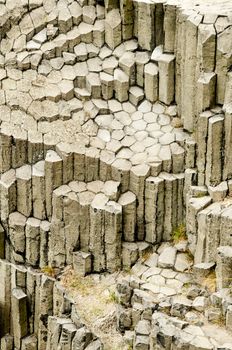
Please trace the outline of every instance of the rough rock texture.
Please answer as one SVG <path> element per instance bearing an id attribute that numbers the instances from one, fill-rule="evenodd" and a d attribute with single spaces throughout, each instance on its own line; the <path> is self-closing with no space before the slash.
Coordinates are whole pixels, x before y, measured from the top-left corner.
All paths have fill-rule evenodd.
<path id="1" fill-rule="evenodd" d="M 217 349 L 232 349 L 232 341 L 228 333 L 232 328 L 231 270 L 232 266 L 232 199 L 232 148 L 231 129 L 232 107 L 232 5 L 230 0 L 169 0 L 104 0 L 0 0 L 0 328 L 1 350 L 103 349 L 104 345 L 99 332 L 110 322 L 124 335 L 125 345 L 111 344 L 111 348 L 190 350 Z M 111 298 L 119 303 L 117 314 L 107 315 L 93 330 L 84 317 L 80 318 L 75 302 L 70 296 L 73 283 L 64 286 L 59 281 L 69 267 L 79 281 L 86 281 L 86 275 L 110 273 L 119 293 Z M 131 276 L 121 283 L 119 270 Z M 216 326 L 211 323 L 221 324 L 218 337 Z"/>

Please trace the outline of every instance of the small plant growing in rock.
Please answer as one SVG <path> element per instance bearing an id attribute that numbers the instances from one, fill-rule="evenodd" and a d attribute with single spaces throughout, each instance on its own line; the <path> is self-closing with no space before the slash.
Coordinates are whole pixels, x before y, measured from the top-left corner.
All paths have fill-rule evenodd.
<path id="1" fill-rule="evenodd" d="M 55 277 L 56 273 L 55 274 L 55 269 L 53 267 L 49 266 L 46 266 L 42 268 L 41 271 L 45 274 L 51 277 Z"/>
<path id="2" fill-rule="evenodd" d="M 172 238 L 175 244 L 187 239 L 186 231 L 186 227 L 184 223 L 180 224 L 176 229 L 175 228 L 172 234 Z"/>
<path id="3" fill-rule="evenodd" d="M 119 304 L 119 298 L 116 293 L 115 291 L 111 291 L 109 295 L 109 302 L 117 304 Z"/>

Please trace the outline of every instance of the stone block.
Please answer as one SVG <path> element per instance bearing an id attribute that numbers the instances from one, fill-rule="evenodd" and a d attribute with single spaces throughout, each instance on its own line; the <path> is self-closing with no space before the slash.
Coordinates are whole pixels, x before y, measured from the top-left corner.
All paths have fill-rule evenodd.
<path id="1" fill-rule="evenodd" d="M 218 249 L 217 261 L 216 272 L 216 279 L 217 287 L 218 289 L 227 288 L 231 285 L 232 277 L 232 248 L 229 246 L 220 246 Z"/>
<path id="2" fill-rule="evenodd" d="M 125 270 L 130 269 L 136 262 L 137 261 L 139 256 L 138 251 L 138 246 L 134 243 L 124 242 L 122 245 L 122 265 Z"/>
<path id="3" fill-rule="evenodd" d="M 21 348 L 21 344 L 22 338 L 26 336 L 28 332 L 28 325 L 27 304 L 27 296 L 20 288 L 16 288 L 12 290 L 12 315 L 14 343 L 15 347 L 19 349 Z"/>
<path id="4" fill-rule="evenodd" d="M 145 196 L 145 200 L 146 204 L 145 209 L 146 236 L 146 241 L 152 243 L 161 242 L 162 238 L 163 225 L 164 205 L 163 203 L 164 199 L 164 180 L 158 177 L 149 177 L 146 179 Z"/>
<path id="5" fill-rule="evenodd" d="M 16 170 L 17 192 L 17 211 L 29 218 L 32 212 L 32 181 L 31 166 L 29 165 L 24 165 Z"/>
<path id="6" fill-rule="evenodd" d="M 208 130 L 207 150 L 206 165 L 205 177 L 206 177 L 205 181 L 206 185 L 210 185 L 214 186 L 219 184 L 221 182 L 222 174 L 222 166 L 221 151 L 222 147 L 223 129 L 224 118 L 223 115 L 216 115 L 209 119 Z"/>
<path id="7" fill-rule="evenodd" d="M 129 87 L 129 78 L 123 71 L 119 69 L 115 69 L 114 74 L 114 85 L 115 95 L 116 99 L 120 102 L 124 102 L 128 100 L 129 96 L 128 97 Z"/>
<path id="8" fill-rule="evenodd" d="M 26 223 L 26 227 L 25 231 L 26 237 L 26 262 L 30 265 L 35 267 L 39 265 L 40 255 L 40 225 L 41 221 L 37 219 L 33 218 L 29 218 Z"/>
<path id="9" fill-rule="evenodd" d="M 121 18 L 120 13 L 118 9 L 114 9 L 112 10 L 106 14 L 105 23 L 105 39 L 106 43 L 112 50 L 116 48 L 121 42 L 122 38 L 121 25 Z"/>
<path id="10" fill-rule="evenodd" d="M 0 200 L 1 210 L 1 220 L 4 222 L 8 219 L 9 215 L 16 210 L 17 199 L 16 196 L 16 177 L 15 170 L 11 169 L 5 173 L 1 176 L 0 185 L 0 194 L 1 202 Z"/>
<path id="11" fill-rule="evenodd" d="M 79 275 L 84 276 L 92 272 L 92 260 L 91 255 L 92 254 L 79 251 L 77 252 L 73 252 L 73 266 L 75 273 Z"/>
<path id="12" fill-rule="evenodd" d="M 9 334 L 5 335 L 5 336 L 1 338 L 1 350 L 13 350 L 13 343 L 14 339 L 12 335 Z"/>
<path id="13" fill-rule="evenodd" d="M 123 194 L 119 198 L 118 202 L 122 207 L 122 232 L 124 241 L 131 242 L 135 241 L 135 237 L 136 219 L 136 198 L 135 194 L 129 191 L 128 191 Z"/>
<path id="14" fill-rule="evenodd" d="M 55 151 L 48 151 L 46 155 L 45 162 L 45 185 L 46 211 L 47 217 L 50 218 L 52 213 L 52 191 L 58 187 L 62 185 L 63 173 L 62 167 L 63 165 L 62 160 Z"/>
<path id="15" fill-rule="evenodd" d="M 145 95 L 148 100 L 153 103 L 158 99 L 159 92 L 158 79 L 159 72 L 158 67 L 156 64 L 152 63 L 149 63 L 145 65 L 144 72 L 144 81 Z"/>

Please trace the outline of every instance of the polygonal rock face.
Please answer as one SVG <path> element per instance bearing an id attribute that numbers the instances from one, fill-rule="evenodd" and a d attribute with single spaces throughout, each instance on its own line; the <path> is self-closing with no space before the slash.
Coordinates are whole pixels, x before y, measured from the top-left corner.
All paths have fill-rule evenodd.
<path id="1" fill-rule="evenodd" d="M 232 9 L 231 0 L 177 0 L 173 1 L 121 0 L 106 0 L 102 2 L 91 0 L 0 0 L 0 9 L 0 278 L 0 337 L 2 350 L 84 349 L 103 350 L 103 345 L 83 322 L 102 335 L 108 349 L 123 349 L 125 344 L 117 330 L 122 330 L 130 348 L 149 350 L 158 347 L 164 349 L 230 349 L 232 340 L 225 330 L 217 336 L 216 327 L 204 327 L 208 321 L 225 322 L 227 329 L 231 330 L 232 318 L 230 290 L 232 274 L 231 200 L 227 198 L 232 192 L 231 120 L 232 88 Z M 113 289 L 122 269 L 131 270 L 127 281 L 121 279 L 115 295 Z M 112 301 L 120 301 L 116 310 Z"/>

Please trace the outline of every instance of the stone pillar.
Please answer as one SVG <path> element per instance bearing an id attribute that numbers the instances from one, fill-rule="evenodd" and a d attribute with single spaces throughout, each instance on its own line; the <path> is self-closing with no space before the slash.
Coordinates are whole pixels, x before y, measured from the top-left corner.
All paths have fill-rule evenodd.
<path id="1" fill-rule="evenodd" d="M 159 90 L 158 81 L 158 73 L 159 75 L 158 67 L 156 64 L 149 62 L 151 63 L 149 63 L 145 65 L 144 74 L 145 95 L 148 100 L 153 103 L 158 99 Z"/>
<path id="2" fill-rule="evenodd" d="M 21 344 L 22 338 L 26 336 L 28 333 L 28 325 L 27 304 L 27 296 L 20 288 L 16 288 L 12 290 L 12 308 L 11 313 L 13 328 L 14 346 L 15 344 L 16 349 L 20 350 L 21 348 Z"/>
<path id="3" fill-rule="evenodd" d="M 225 108 L 224 130 L 225 134 L 224 138 L 225 138 L 224 158 L 223 175 L 223 180 L 226 180 L 232 177 L 232 154 L 231 150 L 232 144 L 232 105 L 227 105 Z"/>
<path id="4" fill-rule="evenodd" d="M 43 220 L 46 218 L 45 195 L 45 163 L 44 161 L 40 161 L 32 166 L 32 200 L 33 212 L 33 216 L 38 219 Z"/>
<path id="5" fill-rule="evenodd" d="M 119 198 L 118 202 L 122 207 L 122 226 L 123 240 L 127 242 L 134 242 L 135 240 L 136 217 L 136 203 L 137 203 L 135 194 L 129 191 L 128 191 L 123 194 Z"/>
<path id="6" fill-rule="evenodd" d="M 216 75 L 213 71 L 212 73 L 201 73 L 201 74 L 197 82 L 197 95 L 196 93 L 197 104 L 196 106 L 197 114 L 202 112 L 203 111 L 212 107 L 215 105 L 215 95 L 216 79 Z"/>
<path id="7" fill-rule="evenodd" d="M 232 34 L 232 27 L 230 26 L 223 31 L 217 35 L 217 40 L 216 61 L 216 68 L 215 72 L 217 75 L 217 102 L 218 104 L 222 104 L 224 103 L 225 95 L 226 83 L 227 73 L 231 65 L 231 55 L 228 53 L 232 50 L 230 38 Z"/>
<path id="8" fill-rule="evenodd" d="M 158 61 L 159 75 L 159 100 L 164 103 L 168 105 L 169 105 L 174 101 L 175 97 L 175 56 L 171 54 L 163 54 L 156 60 Z"/>
<path id="9" fill-rule="evenodd" d="M 45 162 L 45 185 L 46 193 L 45 191 L 46 203 L 46 209 L 47 217 L 50 218 L 52 213 L 52 194 L 53 190 L 62 185 L 62 172 L 63 174 L 62 167 L 62 160 L 58 155 L 57 153 L 51 150 L 47 152 Z"/>
<path id="10" fill-rule="evenodd" d="M 9 236 L 11 244 L 13 249 L 13 253 L 12 260 L 18 263 L 24 263 L 25 250 L 26 246 L 25 228 L 26 224 L 26 217 L 22 215 L 22 214 L 18 212 L 15 212 L 9 215 Z"/>
<path id="11" fill-rule="evenodd" d="M 173 53 L 175 48 L 175 44 L 176 26 L 176 5 L 166 4 L 164 6 L 164 51 L 168 53 Z"/>
<path id="12" fill-rule="evenodd" d="M 141 49 L 150 51 L 154 49 L 155 43 L 155 4 L 149 2 L 143 1 L 138 1 L 137 5 L 138 11 L 138 42 Z"/>
<path id="13" fill-rule="evenodd" d="M 104 239 L 105 243 L 106 267 L 107 271 L 112 273 L 121 269 L 121 251 L 122 229 L 122 209 L 121 205 L 113 201 L 109 201 L 105 207 L 105 218 L 104 216 L 105 224 L 105 235 Z"/>
<path id="14" fill-rule="evenodd" d="M 6 222 L 10 214 L 16 210 L 16 205 L 17 201 L 16 194 L 16 177 L 15 170 L 11 169 L 5 173 L 1 176 L 0 185 L 0 195 L 1 221 Z"/>
<path id="15" fill-rule="evenodd" d="M 26 263 L 34 267 L 35 267 L 39 266 L 40 258 L 40 227 L 41 221 L 32 217 L 27 220 L 25 234 L 26 232 Z"/>
<path id="16" fill-rule="evenodd" d="M 164 215 L 164 180 L 158 177 L 149 177 L 146 179 L 145 196 L 145 214 L 146 234 L 145 239 L 147 242 L 154 243 L 161 242 L 162 238 Z"/>
<path id="17" fill-rule="evenodd" d="M 79 226 L 79 207 L 78 199 L 76 193 L 72 192 L 69 192 L 64 198 L 63 204 L 64 216 L 63 221 L 64 219 L 64 228 L 65 242 L 65 246 L 66 264 L 68 265 L 72 263 L 72 259 L 73 251 L 77 249 L 79 246 L 79 233 L 80 235 Z"/>
<path id="18" fill-rule="evenodd" d="M 79 224 L 79 230 L 80 240 L 79 245 L 80 243 L 80 249 L 85 252 L 89 252 L 90 236 L 90 206 L 95 196 L 92 192 L 88 191 L 84 191 L 84 192 L 78 194 L 79 206 L 79 214 L 78 218 Z"/>
<path id="19" fill-rule="evenodd" d="M 206 180 L 206 185 L 210 185 L 214 186 L 220 184 L 222 177 L 222 151 L 223 133 L 223 129 L 224 119 L 222 115 L 216 115 L 209 119 L 208 130 L 207 148 L 206 167 L 206 174 L 205 172 Z"/>
<path id="20" fill-rule="evenodd" d="M 16 170 L 17 188 L 17 211 L 24 215 L 28 218 L 32 213 L 32 181 L 31 166 L 29 165 L 24 165 Z"/>
<path id="21" fill-rule="evenodd" d="M 207 142 L 208 128 L 209 120 L 212 116 L 213 115 L 211 111 L 206 111 L 202 113 L 201 113 L 198 119 L 196 138 L 197 140 L 197 159 L 196 163 L 198 171 L 198 185 L 201 185 L 200 186 L 205 184 L 205 176 L 206 160 L 207 146 Z"/>
<path id="22" fill-rule="evenodd" d="M 67 143 L 61 142 L 56 146 L 56 150 L 57 154 L 61 157 L 63 164 L 63 184 L 66 184 L 73 180 L 74 165 L 73 160 L 73 153 L 71 145 Z"/>
<path id="23" fill-rule="evenodd" d="M 197 235 L 197 228 L 198 230 L 197 223 L 198 225 L 197 218 L 197 214 L 211 203 L 211 198 L 208 196 L 202 196 L 204 197 L 196 198 L 190 198 L 187 200 L 186 207 L 186 232 L 188 237 L 189 247 L 190 250 L 192 254 L 195 254 Z"/>
<path id="24" fill-rule="evenodd" d="M 232 279 L 232 247 L 228 246 L 220 246 L 218 249 L 217 262 L 216 273 L 216 277 L 217 287 L 219 290 L 223 288 L 227 288 L 231 285 Z"/>
<path id="25" fill-rule="evenodd" d="M 1 316 L 0 323 L 0 338 L 4 336 L 6 334 L 10 332 L 10 326 L 11 304 L 11 266 L 9 262 L 0 259 L 0 276 L 1 274 L 0 283 L 0 312 Z"/>
<path id="26" fill-rule="evenodd" d="M 120 10 L 122 22 L 122 37 L 123 41 L 128 40 L 133 38 L 133 14 L 134 16 L 133 9 L 133 2 L 129 0 L 120 0 Z"/>
<path id="27" fill-rule="evenodd" d="M 114 74 L 114 84 L 115 96 L 119 101 L 120 102 L 124 102 L 128 100 L 129 84 L 129 79 L 128 75 L 124 73 L 121 69 L 115 69 Z"/>
<path id="28" fill-rule="evenodd" d="M 150 168 L 149 166 L 145 164 L 140 164 L 142 165 L 133 166 L 130 171 L 130 190 L 136 195 L 138 204 L 137 205 L 136 215 L 137 231 L 137 239 L 141 241 L 144 240 L 144 207 L 145 185 L 145 179 L 149 176 L 150 172 Z"/>
<path id="29" fill-rule="evenodd" d="M 95 197 L 91 204 L 90 209 L 90 239 L 89 250 L 93 256 L 93 269 L 95 272 L 99 272 L 105 269 L 106 264 L 105 259 L 104 249 L 105 231 L 105 227 L 104 214 L 105 206 L 108 200 L 108 198 L 104 194 L 99 193 Z"/>
<path id="30" fill-rule="evenodd" d="M 15 128 L 13 131 L 12 136 L 14 140 L 14 143 L 12 143 L 12 166 L 13 168 L 17 168 L 22 166 L 27 163 L 28 158 L 27 143 L 28 145 L 27 136 L 27 132 L 24 130 L 19 129 Z"/>
<path id="31" fill-rule="evenodd" d="M 42 268 L 48 265 L 48 246 L 50 230 L 50 223 L 47 221 L 42 221 L 40 224 L 40 268 Z"/>
<path id="32" fill-rule="evenodd" d="M 12 336 L 8 334 L 6 335 L 5 336 L 1 338 L 1 342 L 0 346 L 1 350 L 13 350 L 13 336 Z"/>
<path id="33" fill-rule="evenodd" d="M 105 40 L 107 45 L 113 50 L 121 43 L 122 39 L 121 24 L 122 26 L 120 13 L 118 9 L 114 9 L 112 10 L 106 14 L 105 23 Z"/>
<path id="34" fill-rule="evenodd" d="M 165 241 L 169 241 L 171 238 L 173 230 L 176 226 L 177 222 L 177 208 L 176 204 L 177 200 L 177 179 L 174 175 L 166 173 L 161 173 L 159 178 L 163 179 L 164 183 L 164 212 L 163 231 L 163 235 L 162 239 Z"/>
<path id="35" fill-rule="evenodd" d="M 10 127 L 8 127 L 6 126 L 5 128 L 1 126 L 0 141 L 0 173 L 3 173 L 9 170 L 12 166 L 12 140 L 11 131 Z"/>
<path id="36" fill-rule="evenodd" d="M 39 314 L 38 335 L 38 348 L 41 350 L 46 350 L 47 332 L 47 327 L 48 317 L 52 315 L 53 313 L 53 293 L 54 279 L 44 275 L 42 275 L 41 282 L 40 290 L 39 303 Z"/>

